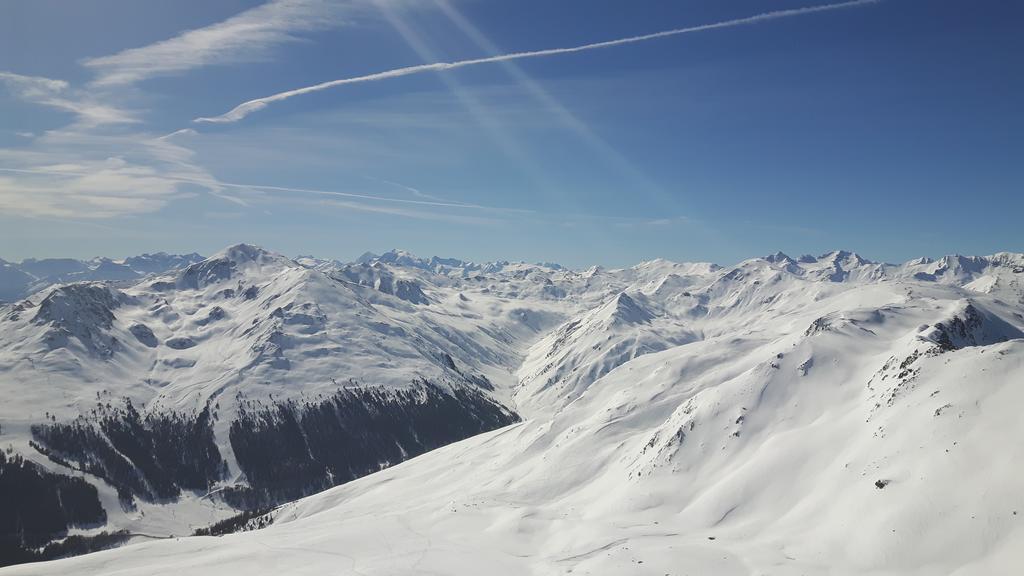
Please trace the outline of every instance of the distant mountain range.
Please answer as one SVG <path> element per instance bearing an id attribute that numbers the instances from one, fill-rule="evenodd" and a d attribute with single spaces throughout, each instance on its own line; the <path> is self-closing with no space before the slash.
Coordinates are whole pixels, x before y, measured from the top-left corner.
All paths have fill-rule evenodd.
<path id="1" fill-rule="evenodd" d="M 56 284 L 86 281 L 125 281 L 136 280 L 149 274 L 160 273 L 201 261 L 203 257 L 198 254 L 177 255 L 162 253 L 144 254 L 119 261 L 106 258 L 96 258 L 89 260 L 79 260 L 67 258 L 27 259 L 19 263 L 8 262 L 0 259 L 0 301 L 15 301 L 41 289 Z"/>
<path id="2" fill-rule="evenodd" d="M 1024 354 L 1024 255 L 1011 253 L 884 264 L 844 251 L 795 258 L 778 253 L 729 266 L 652 260 L 629 268 L 573 270 L 550 264 L 474 263 L 393 251 L 347 263 L 304 256 L 293 259 L 244 243 L 210 256 L 146 255 L 121 261 L 31 260 L 2 268 L 12 301 L 0 308 L 0 511 L 0 558 L 15 562 L 90 550 L 116 542 L 271 526 L 229 539 L 186 538 L 134 545 L 57 564 L 31 564 L 10 573 L 244 573 L 256 564 L 334 571 L 340 549 L 359 573 L 498 573 L 807 573 L 1002 572 L 1024 560 L 1017 511 L 1024 513 L 1020 490 Z"/>

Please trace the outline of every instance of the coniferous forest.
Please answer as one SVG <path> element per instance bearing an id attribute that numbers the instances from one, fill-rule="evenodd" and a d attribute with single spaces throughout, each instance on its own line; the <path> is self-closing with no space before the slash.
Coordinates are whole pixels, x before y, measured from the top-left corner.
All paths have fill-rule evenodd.
<path id="1" fill-rule="evenodd" d="M 106 514 L 99 501 L 96 488 L 81 478 L 51 473 L 17 455 L 8 456 L 0 451 L 0 552 L 0 565 L 10 564 L 41 559 L 46 551 L 35 551 L 57 538 L 63 537 L 71 527 L 100 525 L 106 522 Z M 77 547 L 73 541 L 68 550 Z M 57 549 L 51 549 L 51 554 L 57 553 Z"/>
<path id="2" fill-rule="evenodd" d="M 475 390 L 455 387 L 448 391 L 426 381 L 420 381 L 411 389 L 391 390 L 375 387 L 346 388 L 325 399 L 301 403 L 293 401 L 251 407 L 242 412 L 230 427 L 230 442 L 236 458 L 249 483 L 249 488 L 226 492 L 225 498 L 238 508 L 253 508 L 293 499 L 363 476 L 441 446 L 516 422 L 518 416 Z"/>
<path id="3" fill-rule="evenodd" d="M 397 390 L 380 387 L 347 387 L 317 399 L 243 403 L 240 413 L 230 426 L 229 441 L 246 483 L 223 487 L 215 493 L 243 513 L 195 533 L 216 535 L 264 526 L 272 521 L 271 506 L 344 483 L 444 445 L 518 421 L 518 416 L 474 389 L 442 386 L 419 380 L 411 388 Z M 54 463 L 102 481 L 117 489 L 123 509 L 133 509 L 137 498 L 152 503 L 172 502 L 184 491 L 206 494 L 228 477 L 228 466 L 217 449 L 210 406 L 190 414 L 160 409 L 141 412 L 126 398 L 120 405 L 98 404 L 90 413 L 67 422 L 52 421 L 31 426 L 32 446 Z M 95 487 L 82 477 L 54 474 L 19 456 L 0 456 L 0 544 L 0 565 L 41 560 L 102 549 L 128 540 L 127 532 L 106 532 L 91 536 L 67 536 L 69 527 L 98 527 L 107 521 Z"/>
<path id="4" fill-rule="evenodd" d="M 216 446 L 208 407 L 195 414 L 153 411 L 144 416 L 126 399 L 122 408 L 111 408 L 101 405 L 94 418 L 81 417 L 69 423 L 40 424 L 32 427 L 36 448 L 58 463 L 74 467 L 103 479 L 116 488 L 125 506 L 130 506 L 134 496 L 149 501 L 161 501 L 176 498 L 183 490 L 204 491 L 223 477 L 226 466 Z"/>

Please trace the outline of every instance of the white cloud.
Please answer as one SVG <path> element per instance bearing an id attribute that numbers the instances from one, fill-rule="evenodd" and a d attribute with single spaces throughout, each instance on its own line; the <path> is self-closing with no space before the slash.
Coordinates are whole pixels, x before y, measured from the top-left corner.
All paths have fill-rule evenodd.
<path id="1" fill-rule="evenodd" d="M 180 129 L 160 137 L 159 140 L 168 140 L 172 139 L 176 137 L 185 136 L 194 136 L 198 134 L 196 130 L 189 128 L 183 128 L 185 129 Z"/>
<path id="2" fill-rule="evenodd" d="M 226 123 L 237 122 L 252 113 L 258 111 L 275 102 L 344 85 L 384 80 L 428 72 L 438 72 L 478 65 L 567 54 L 642 42 L 666 37 L 745 25 L 776 19 L 873 4 L 882 0 L 853 0 L 845 2 L 763 13 L 752 16 L 709 24 L 670 30 L 570 47 L 511 53 L 451 62 L 439 62 L 403 67 L 371 74 L 334 80 L 282 92 L 244 102 L 220 116 L 195 118 L 196 123 Z"/>
<path id="3" fill-rule="evenodd" d="M 51 97 L 65 91 L 69 86 L 66 81 L 34 76 L 21 75 L 9 72 L 0 71 L 0 81 L 6 85 L 19 96 L 28 99 L 37 99 Z"/>
<path id="4" fill-rule="evenodd" d="M 102 134 L 77 126 L 49 131 L 37 137 L 25 148 L 0 150 L 0 212 L 35 216 L 71 217 L 85 219 L 108 218 L 156 211 L 175 199 L 193 195 L 203 190 L 214 195 L 224 194 L 214 177 L 193 162 L 191 150 L 143 133 L 121 134 Z"/>
<path id="5" fill-rule="evenodd" d="M 75 114 L 78 125 L 92 127 L 108 124 L 127 124 L 139 122 L 135 112 L 117 108 L 101 102 L 89 95 L 71 89 L 66 81 L 35 76 L 30 76 L 0 71 L 0 81 L 13 95 L 29 103 L 60 109 Z"/>
<path id="6" fill-rule="evenodd" d="M 93 86 L 110 86 L 130 84 L 153 77 L 180 73 L 204 66 L 259 61 L 268 58 L 272 48 L 298 39 L 298 34 L 327 28 L 339 24 L 353 3 L 327 0 L 276 0 L 243 12 L 211 26 L 187 31 L 175 37 L 142 47 L 129 49 L 111 55 L 87 59 L 82 64 L 98 73 Z"/>
<path id="7" fill-rule="evenodd" d="M 164 178 L 151 168 L 127 163 L 120 159 L 112 158 L 105 161 L 92 161 L 78 164 L 46 166 L 33 173 L 21 172 L 16 178 L 0 175 L 0 211 L 9 214 L 86 218 L 106 218 L 158 210 L 171 198 L 179 194 L 175 183 Z"/>
<path id="8" fill-rule="evenodd" d="M 383 196 L 360 192 L 229 182 L 221 181 L 194 163 L 192 150 L 171 141 L 171 136 L 155 137 L 142 134 L 114 136 L 72 131 L 53 131 L 47 133 L 26 150 L 0 149 L 0 162 L 10 167 L 0 168 L 0 211 L 36 216 L 88 218 L 109 218 L 157 211 L 173 200 L 194 195 L 200 191 L 243 206 L 269 199 L 308 202 L 359 211 L 413 218 L 472 223 L 492 222 L 494 217 L 516 215 L 524 211 L 444 200 L 421 195 L 415 198 Z"/>
<path id="9" fill-rule="evenodd" d="M 124 126 L 140 123 L 140 112 L 117 107 L 137 94 L 129 85 L 151 77 L 185 72 L 198 67 L 265 59 L 280 44 L 300 40 L 300 34 L 339 25 L 344 17 L 372 4 L 372 0 L 274 0 L 207 27 L 188 31 L 170 39 L 82 62 L 97 75 L 91 83 L 77 88 L 62 80 L 0 71 L 0 88 L 26 102 L 72 113 L 76 118 L 66 127 L 37 135 L 25 133 L 31 141 L 30 146 L 0 151 L 0 211 L 42 217 L 107 218 L 157 211 L 174 199 L 202 192 L 245 206 L 245 197 L 261 197 L 257 188 L 221 183 L 195 161 L 193 151 L 182 144 L 197 131 L 185 128 L 160 137 L 137 130 L 125 131 Z M 107 125 L 121 125 L 119 129 L 107 129 Z"/>

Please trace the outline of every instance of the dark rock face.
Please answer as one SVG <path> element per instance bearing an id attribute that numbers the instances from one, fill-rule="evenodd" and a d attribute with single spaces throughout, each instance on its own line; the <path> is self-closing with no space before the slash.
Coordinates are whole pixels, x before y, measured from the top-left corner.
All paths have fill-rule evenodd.
<path id="1" fill-rule="evenodd" d="M 49 324 L 53 327 L 47 332 L 46 340 L 51 348 L 66 347 L 72 339 L 76 339 L 88 350 L 103 357 L 111 357 L 118 347 L 117 339 L 108 333 L 115 319 L 114 310 L 119 307 L 124 295 L 101 284 L 80 283 L 64 286 L 52 290 L 40 304 L 32 322 L 39 324 Z"/>
<path id="2" fill-rule="evenodd" d="M 132 325 L 129 329 L 129 331 L 139 342 L 148 347 L 153 348 L 157 346 L 158 342 L 155 335 L 149 327 L 140 323 Z"/>
<path id="3" fill-rule="evenodd" d="M 445 389 L 426 382 L 419 382 L 412 389 L 347 388 L 322 401 L 302 403 L 288 402 L 252 408 L 242 413 L 230 428 L 230 441 L 239 465 L 251 487 L 232 492 L 229 501 L 240 507 L 253 507 L 296 498 L 357 478 L 438 447 L 516 422 L 519 416 L 474 390 L 459 388 Z"/>
<path id="4" fill-rule="evenodd" d="M 196 324 L 200 326 L 204 326 L 221 320 L 227 317 L 227 313 L 221 306 L 213 306 L 205 316 L 195 321 Z"/>
<path id="5" fill-rule="evenodd" d="M 196 346 L 196 342 L 190 337 L 177 337 L 166 340 L 166 345 L 170 348 L 177 350 L 184 350 Z"/>
<path id="6" fill-rule="evenodd" d="M 973 305 L 968 305 L 961 315 L 954 316 L 950 321 L 934 324 L 937 331 L 936 341 L 944 351 L 956 350 L 962 347 L 976 345 L 975 332 L 983 325 L 983 317 Z"/>
<path id="7" fill-rule="evenodd" d="M 968 347 L 1002 342 L 1012 339 L 1024 337 L 1024 333 L 1001 319 L 976 307 L 973 303 L 969 303 L 957 314 L 945 321 L 934 324 L 934 332 L 932 339 L 938 346 L 941 351 L 950 351 Z"/>
<path id="8" fill-rule="evenodd" d="M 396 280 L 394 287 L 394 291 L 393 295 L 403 300 L 416 304 L 429 304 L 428 299 L 418 284 L 414 282 L 406 280 Z"/>
<path id="9" fill-rule="evenodd" d="M 178 276 L 178 286 L 182 288 L 197 289 L 231 278 L 236 265 L 234 261 L 224 258 L 207 260 L 189 266 Z"/>
<path id="10" fill-rule="evenodd" d="M 812 322 L 810 326 L 805 330 L 804 335 L 809 336 L 832 329 L 832 320 L 828 316 L 818 318 Z"/>
<path id="11" fill-rule="evenodd" d="M 84 329 L 102 328 L 109 329 L 115 317 L 113 312 L 120 304 L 114 292 L 103 284 L 71 284 L 53 290 L 40 304 L 33 321 L 39 323 L 51 322 L 70 328 L 80 327 Z"/>

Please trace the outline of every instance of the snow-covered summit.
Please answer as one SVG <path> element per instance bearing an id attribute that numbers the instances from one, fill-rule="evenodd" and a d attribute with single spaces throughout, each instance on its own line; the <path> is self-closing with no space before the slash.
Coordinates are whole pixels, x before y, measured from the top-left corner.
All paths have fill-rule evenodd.
<path id="1" fill-rule="evenodd" d="M 112 527 L 178 537 L 270 495 L 288 500 L 373 471 L 369 476 L 280 508 L 268 529 L 218 540 L 192 538 L 135 545 L 58 564 L 61 571 L 151 573 L 153 553 L 168 559 L 166 571 L 260 571 L 273 562 L 329 571 L 340 545 L 364 573 L 475 573 L 485 563 L 494 573 L 572 572 L 737 573 L 1000 573 L 1024 560 L 1013 509 L 1022 508 L 1017 479 L 1024 457 L 1018 444 L 1024 352 L 1024 256 L 1015 253 L 879 264 L 845 250 L 799 259 L 780 253 L 727 266 L 652 260 L 628 268 L 575 270 L 508 262 L 492 267 L 394 252 L 347 264 L 304 256 L 294 260 L 254 246 L 237 245 L 187 267 L 130 283 L 71 283 L 0 308 L 0 372 L 8 404 L 0 405 L 0 442 L 54 473 L 83 474 L 98 489 Z M 150 422 L 190 421 L 188 441 L 222 460 L 189 460 L 195 475 L 175 475 L 180 464 L 119 464 L 112 452 L 75 452 L 62 443 L 70 436 L 113 447 L 117 440 L 102 424 L 122 396 Z M 524 422 L 399 463 L 406 457 L 522 418 Z M 32 447 L 30 440 L 66 460 L 93 472 L 75 471 Z M 52 426 L 78 421 L 74 436 Z M 144 483 L 117 474 L 136 469 Z M 127 490 L 135 509 L 118 500 Z"/>

